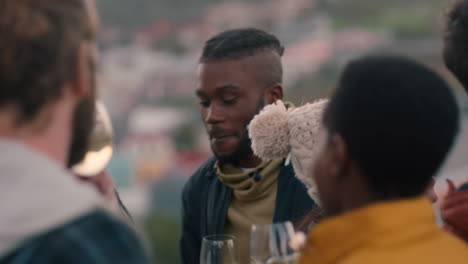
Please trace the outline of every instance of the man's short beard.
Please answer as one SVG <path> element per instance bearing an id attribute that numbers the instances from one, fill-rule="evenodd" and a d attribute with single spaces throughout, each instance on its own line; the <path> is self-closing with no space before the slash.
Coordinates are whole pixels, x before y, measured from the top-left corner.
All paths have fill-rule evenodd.
<path id="1" fill-rule="evenodd" d="M 250 139 L 247 127 L 246 127 L 241 137 L 238 145 L 236 149 L 232 153 L 224 155 L 219 155 L 212 149 L 215 156 L 220 163 L 224 164 L 228 163 L 229 164 L 238 165 L 239 161 L 248 156 L 254 153 L 251 147 L 251 139 Z M 257 110 L 255 114 L 257 114 L 263 109 L 265 105 L 263 95 L 257 105 Z M 252 120 L 254 116 L 252 116 L 249 122 Z"/>
<path id="2" fill-rule="evenodd" d="M 248 134 L 248 130 L 246 129 L 243 134 L 240 140 L 237 148 L 232 153 L 225 155 L 219 155 L 215 152 L 213 151 L 214 154 L 218 161 L 223 164 L 230 163 L 228 164 L 238 165 L 239 161 L 249 155 L 253 153 L 252 149 L 251 148 L 251 139 L 250 139 Z"/>

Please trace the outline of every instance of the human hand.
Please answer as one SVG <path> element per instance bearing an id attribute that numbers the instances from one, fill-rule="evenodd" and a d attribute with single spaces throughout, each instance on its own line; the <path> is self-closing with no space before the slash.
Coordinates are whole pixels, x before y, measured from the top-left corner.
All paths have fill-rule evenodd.
<path id="1" fill-rule="evenodd" d="M 107 169 L 106 169 L 97 174 L 97 175 L 89 177 L 90 176 L 83 176 L 77 175 L 75 174 L 77 178 L 84 182 L 92 184 L 105 198 L 111 201 L 116 201 L 115 188 L 115 184 L 113 179 L 111 175 L 108 171 Z"/>
<path id="2" fill-rule="evenodd" d="M 468 242 L 468 190 L 457 191 L 457 190 L 454 184 L 451 180 L 447 180 L 448 187 L 448 191 L 444 200 L 441 206 L 442 216 L 445 222 L 444 229 L 456 235 L 462 239 Z"/>

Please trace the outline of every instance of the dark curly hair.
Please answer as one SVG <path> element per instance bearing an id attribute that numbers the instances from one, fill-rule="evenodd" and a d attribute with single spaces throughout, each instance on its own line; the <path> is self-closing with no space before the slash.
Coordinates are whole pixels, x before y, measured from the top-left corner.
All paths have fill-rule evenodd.
<path id="1" fill-rule="evenodd" d="M 206 42 L 200 60 L 202 62 L 213 60 L 230 59 L 237 59 L 254 55 L 259 52 L 269 49 L 275 51 L 279 56 L 283 56 L 284 49 L 279 40 L 273 35 L 261 30 L 252 28 L 244 28 L 242 29 L 237 29 L 225 31 L 213 37 Z"/>
<path id="2" fill-rule="evenodd" d="M 243 28 L 225 31 L 217 35 L 206 41 L 200 61 L 200 63 L 206 63 L 214 61 L 242 59 L 262 54 L 267 54 L 269 59 L 264 59 L 262 68 L 264 81 L 269 84 L 276 83 L 282 83 L 283 67 L 282 69 L 281 58 L 284 52 L 284 48 L 276 36 L 259 29 L 251 28 Z"/>
<path id="3" fill-rule="evenodd" d="M 358 59 L 349 63 L 342 74 L 337 88 L 330 100 L 324 115 L 324 124 L 331 135 L 335 133 L 342 136 L 352 157 L 360 167 L 370 186 L 381 200 L 412 197 L 423 194 L 431 180 L 447 156 L 459 131 L 459 109 L 455 98 L 449 86 L 439 75 L 423 65 L 402 57 L 370 56 Z"/>

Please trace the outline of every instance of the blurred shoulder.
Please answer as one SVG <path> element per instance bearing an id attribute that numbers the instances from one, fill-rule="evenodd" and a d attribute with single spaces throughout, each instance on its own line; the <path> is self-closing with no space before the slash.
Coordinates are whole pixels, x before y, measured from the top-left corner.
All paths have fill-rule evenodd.
<path id="1" fill-rule="evenodd" d="M 33 239 L 22 246 L 7 258 L 16 263 L 113 263 L 149 263 L 148 257 L 140 240 L 134 230 L 121 221 L 102 210 L 95 210 L 49 232 Z"/>

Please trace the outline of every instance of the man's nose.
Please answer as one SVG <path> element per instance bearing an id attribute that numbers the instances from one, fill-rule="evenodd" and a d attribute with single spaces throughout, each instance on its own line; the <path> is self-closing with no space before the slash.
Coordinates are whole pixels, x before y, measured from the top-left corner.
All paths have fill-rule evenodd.
<path id="1" fill-rule="evenodd" d="M 205 122 L 209 124 L 214 124 L 222 122 L 225 120 L 224 114 L 219 108 L 214 105 L 212 105 L 208 108 L 207 113 L 207 114 L 205 118 Z"/>

